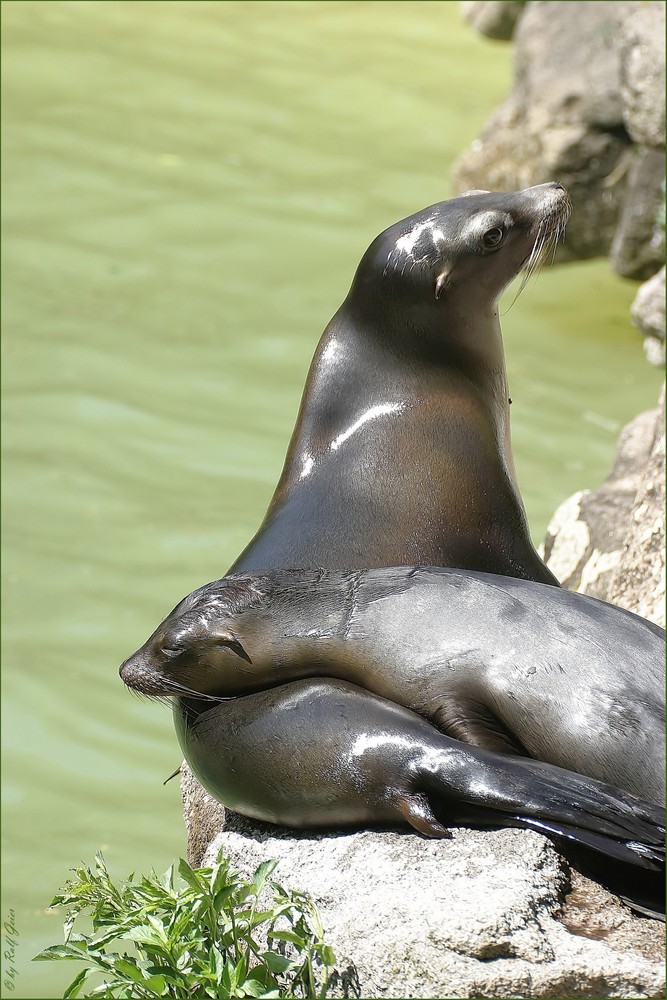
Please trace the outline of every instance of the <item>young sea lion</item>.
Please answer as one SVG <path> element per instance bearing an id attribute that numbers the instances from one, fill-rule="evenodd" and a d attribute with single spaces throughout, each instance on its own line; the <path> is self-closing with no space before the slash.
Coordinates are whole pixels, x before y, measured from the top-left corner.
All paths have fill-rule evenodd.
<path id="1" fill-rule="evenodd" d="M 347 826 L 408 824 L 428 837 L 447 837 L 446 825 L 462 824 L 522 826 L 567 839 L 627 865 L 656 872 L 664 865 L 663 811 L 611 786 L 535 761 L 486 751 L 446 737 L 417 715 L 343 681 L 299 681 L 209 707 L 190 717 L 190 702 L 179 698 L 174 716 L 182 751 L 203 786 L 222 802 L 249 817 L 299 828 L 328 829 Z"/>
<path id="2" fill-rule="evenodd" d="M 590 597 L 528 581 L 459 570 L 398 567 L 345 573 L 276 571 L 269 574 L 232 576 L 201 587 L 185 598 L 120 670 L 124 681 L 144 694 L 227 697 L 313 677 L 345 680 L 407 708 L 432 721 L 445 735 L 488 750 L 525 755 L 617 786 L 657 804 L 664 803 L 665 757 L 664 631 L 657 626 L 626 611 Z"/>

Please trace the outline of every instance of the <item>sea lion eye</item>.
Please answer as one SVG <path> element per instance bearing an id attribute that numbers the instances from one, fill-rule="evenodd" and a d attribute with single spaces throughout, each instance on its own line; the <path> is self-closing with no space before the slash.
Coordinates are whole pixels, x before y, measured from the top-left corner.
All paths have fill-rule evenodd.
<path id="1" fill-rule="evenodd" d="M 485 249 L 493 249 L 499 246 L 502 241 L 504 234 L 503 228 L 498 227 L 494 227 L 485 232 L 482 238 L 482 244 Z"/>
<path id="2" fill-rule="evenodd" d="M 175 647 L 162 646 L 161 649 L 161 653 L 166 657 L 170 659 L 175 658 L 181 654 L 181 650 Z"/>

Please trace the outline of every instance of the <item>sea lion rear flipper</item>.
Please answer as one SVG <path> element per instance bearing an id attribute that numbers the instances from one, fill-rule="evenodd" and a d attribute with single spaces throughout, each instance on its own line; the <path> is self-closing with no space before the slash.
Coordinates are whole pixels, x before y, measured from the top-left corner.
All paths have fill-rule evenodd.
<path id="1" fill-rule="evenodd" d="M 439 823 L 433 814 L 427 797 L 421 794 L 401 792 L 396 796 L 396 804 L 400 813 L 408 824 L 425 836 L 433 838 L 451 838 L 451 832 Z"/>

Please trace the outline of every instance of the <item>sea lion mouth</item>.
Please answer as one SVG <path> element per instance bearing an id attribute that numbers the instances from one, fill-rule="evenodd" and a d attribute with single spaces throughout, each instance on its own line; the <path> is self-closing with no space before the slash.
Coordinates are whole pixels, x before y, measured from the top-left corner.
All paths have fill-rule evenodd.
<path id="1" fill-rule="evenodd" d="M 134 664 L 130 661 L 125 661 L 119 671 L 122 681 L 128 689 L 137 694 L 158 701 L 168 701 L 175 697 L 186 697 L 191 699 L 217 703 L 228 700 L 226 696 L 216 696 L 198 691 L 172 678 L 146 668 L 141 665 Z"/>

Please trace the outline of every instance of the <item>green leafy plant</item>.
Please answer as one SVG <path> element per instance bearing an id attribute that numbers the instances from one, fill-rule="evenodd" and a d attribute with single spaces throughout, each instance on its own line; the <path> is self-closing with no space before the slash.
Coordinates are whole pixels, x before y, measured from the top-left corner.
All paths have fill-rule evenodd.
<path id="1" fill-rule="evenodd" d="M 335 963 L 335 955 L 323 939 L 323 929 L 314 905 L 306 894 L 286 889 L 270 879 L 277 861 L 262 862 L 249 883 L 221 855 L 214 867 L 193 869 L 181 858 L 177 864 L 177 880 L 173 865 L 161 876 L 130 877 L 118 887 L 112 881 L 101 853 L 96 854 L 94 870 L 80 866 L 53 900 L 51 907 L 68 907 L 64 944 L 45 948 L 34 960 L 72 960 L 86 963 L 63 994 L 64 998 L 83 996 L 107 998 L 274 998 L 288 996 L 325 997 L 329 970 Z M 86 912 L 92 923 L 92 934 L 74 933 L 74 920 Z M 103 981 L 94 986 L 88 980 L 101 974 Z M 261 896 L 272 899 L 269 905 L 260 901 Z M 81 993 L 86 984 L 91 992 Z"/>

